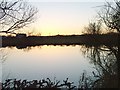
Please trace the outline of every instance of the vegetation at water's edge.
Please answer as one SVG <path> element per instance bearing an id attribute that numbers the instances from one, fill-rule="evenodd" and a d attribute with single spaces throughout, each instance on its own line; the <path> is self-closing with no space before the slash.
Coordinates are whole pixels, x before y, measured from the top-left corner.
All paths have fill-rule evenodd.
<path id="1" fill-rule="evenodd" d="M 78 86 L 74 85 L 74 82 L 70 82 L 67 77 L 65 81 L 64 79 L 62 83 L 58 80 L 54 79 L 53 81 L 49 78 L 45 79 L 37 80 L 28 81 L 30 80 L 13 79 L 8 79 L 4 81 L 6 82 L 2 83 L 2 88 L 3 90 L 18 89 L 32 89 L 30 88 L 34 89 L 33 88 L 35 89 L 40 88 L 38 89 L 56 90 L 60 90 L 64 88 L 66 90 L 74 90 L 79 89 L 77 90 L 83 89 L 81 90 L 86 89 L 102 88 L 117 88 L 118 86 L 117 78 L 116 76 L 117 74 L 113 76 L 107 75 L 111 77 L 101 76 L 96 75 L 93 71 L 93 73 L 94 77 L 87 76 L 86 73 L 85 71 L 81 76 L 81 78 L 80 78 Z"/>

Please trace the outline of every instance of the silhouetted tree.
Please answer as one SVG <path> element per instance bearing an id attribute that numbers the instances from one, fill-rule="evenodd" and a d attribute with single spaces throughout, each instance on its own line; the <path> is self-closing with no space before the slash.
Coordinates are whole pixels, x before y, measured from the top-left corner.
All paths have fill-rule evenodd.
<path id="1" fill-rule="evenodd" d="M 99 14 L 100 18 L 103 22 L 109 29 L 108 28 L 109 31 L 112 30 L 118 33 L 119 33 L 118 36 L 118 40 L 117 53 L 115 53 L 115 52 L 114 48 L 110 48 L 112 49 L 113 52 L 114 50 L 114 54 L 116 54 L 117 62 L 118 70 L 118 75 L 120 76 L 120 1 L 118 0 L 114 0 L 114 2 L 110 3 L 112 2 L 106 2 L 106 3 L 103 7 L 103 9 L 104 11 L 100 13 Z M 120 77 L 117 79 L 119 79 L 119 85 L 120 83 Z M 120 89 L 120 86 L 119 87 Z"/>
<path id="2" fill-rule="evenodd" d="M 89 23 L 88 27 L 85 27 L 83 33 L 84 34 L 101 34 L 101 22 L 93 22 Z"/>
<path id="3" fill-rule="evenodd" d="M 15 31 L 20 29 L 33 22 L 34 21 L 34 17 L 37 12 L 37 9 L 29 5 L 22 0 L 10 0 L 12 1 L 8 0 L 1 0 L 0 3 L 0 33 L 15 33 Z"/>
<path id="4" fill-rule="evenodd" d="M 114 0 L 114 2 L 106 2 L 106 3 L 103 7 L 103 8 L 102 12 L 98 13 L 98 14 L 100 18 L 103 22 L 109 29 L 107 30 L 113 30 L 119 33 L 120 33 L 120 1 L 118 0 Z"/>

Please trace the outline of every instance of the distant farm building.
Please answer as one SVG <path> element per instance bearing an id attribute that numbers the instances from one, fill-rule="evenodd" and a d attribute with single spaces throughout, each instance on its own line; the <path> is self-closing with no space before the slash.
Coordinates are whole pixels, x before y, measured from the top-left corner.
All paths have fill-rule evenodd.
<path id="1" fill-rule="evenodd" d="M 26 38 L 26 34 L 16 34 L 16 38 Z"/>

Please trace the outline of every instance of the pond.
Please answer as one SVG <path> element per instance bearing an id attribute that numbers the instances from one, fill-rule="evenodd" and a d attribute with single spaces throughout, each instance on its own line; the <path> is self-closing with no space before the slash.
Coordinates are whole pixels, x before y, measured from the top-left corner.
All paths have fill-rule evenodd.
<path id="1" fill-rule="evenodd" d="M 13 79 L 32 80 L 39 80 L 47 78 L 49 78 L 53 81 L 56 80 L 60 80 L 61 82 L 67 78 L 69 78 L 69 81 L 74 82 L 75 87 L 76 86 L 79 86 L 79 83 L 81 75 L 85 72 L 86 72 L 88 76 L 97 76 L 97 78 L 99 78 L 101 84 L 101 76 L 103 80 L 104 78 L 102 77 L 109 77 L 108 75 L 114 76 L 114 78 L 117 77 L 114 82 L 117 82 L 118 77 L 116 75 L 117 71 L 116 67 L 117 68 L 115 55 L 109 50 L 111 48 L 106 48 L 105 46 L 99 47 L 89 47 L 77 45 L 71 46 L 73 45 L 68 46 L 62 45 L 64 46 L 42 45 L 44 46 L 39 46 L 29 47 L 21 49 L 17 49 L 16 47 L 11 47 L 1 48 L 2 55 L 0 56 L 4 59 L 2 62 L 2 78 L 2 82 L 6 81 L 5 80 L 10 78 Z M 109 80 L 110 79 L 107 79 L 107 83 Z M 104 84 L 106 83 L 105 81 Z M 117 86 L 112 86 L 115 87 Z"/>
<path id="2" fill-rule="evenodd" d="M 22 49 L 17 49 L 16 47 L 10 48 L 4 48 L 4 49 L 7 53 L 7 58 L 3 64 L 2 68 L 3 74 L 3 80 L 7 79 L 8 78 L 26 79 L 31 80 L 36 79 L 49 78 L 53 79 L 55 78 L 62 81 L 63 80 L 66 78 L 68 78 L 76 84 L 78 84 L 78 82 L 80 78 L 80 76 L 83 72 L 85 69 L 90 75 L 93 70 L 93 65 L 90 64 L 88 58 L 85 58 L 85 57 L 80 49 L 81 49 L 81 46 L 48 46 L 44 45 L 46 46 L 39 46 Z"/>

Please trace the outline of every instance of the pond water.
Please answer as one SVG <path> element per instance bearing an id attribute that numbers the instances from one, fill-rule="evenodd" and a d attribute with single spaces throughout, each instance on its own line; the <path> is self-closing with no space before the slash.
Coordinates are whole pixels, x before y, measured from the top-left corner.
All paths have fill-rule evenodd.
<path id="1" fill-rule="evenodd" d="M 94 67 L 93 65 L 89 63 L 89 59 L 85 57 L 81 49 L 81 46 L 48 46 L 44 45 L 46 46 L 41 46 L 31 47 L 23 49 L 17 49 L 16 47 L 8 48 L 2 48 L 3 54 L 3 55 L 5 54 L 7 58 L 6 59 L 2 64 L 2 81 L 3 81 L 9 78 L 25 79 L 30 80 L 39 80 L 45 78 L 50 78 L 52 81 L 56 76 L 56 80 L 64 81 L 67 77 L 70 81 L 74 82 L 75 85 L 79 85 L 78 84 L 81 74 L 85 71 L 83 70 L 87 71 L 87 74 L 91 75 L 91 73 L 94 69 L 92 68 Z"/>

